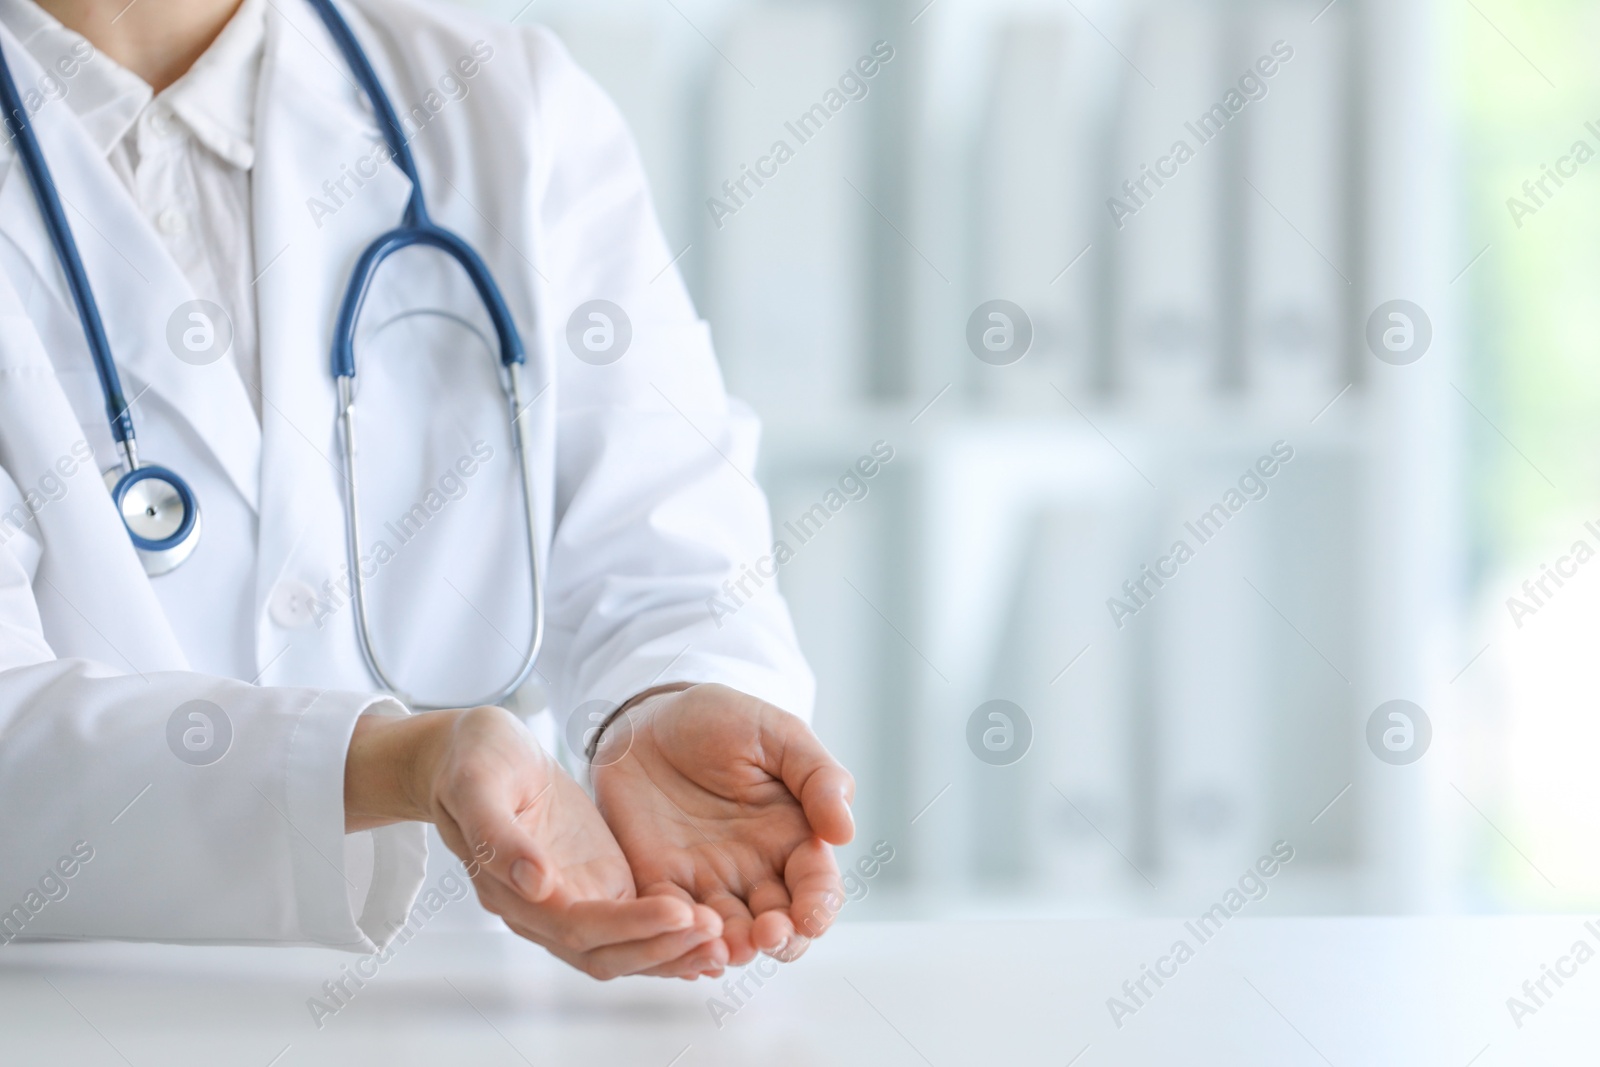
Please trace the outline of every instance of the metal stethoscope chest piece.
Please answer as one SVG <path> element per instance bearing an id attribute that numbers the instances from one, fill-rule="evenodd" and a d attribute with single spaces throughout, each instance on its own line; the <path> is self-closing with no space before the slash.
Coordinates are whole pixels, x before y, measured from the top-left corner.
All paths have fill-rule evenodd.
<path id="1" fill-rule="evenodd" d="M 105 481 L 146 573 L 153 577 L 168 573 L 187 560 L 198 544 L 201 533 L 201 516 L 197 498 L 185 481 L 169 469 L 151 465 L 136 466 L 131 469 L 119 467 L 106 472 Z"/>
<path id="2" fill-rule="evenodd" d="M 392 160 L 411 182 L 411 195 L 401 225 L 376 239 L 360 256 L 341 303 L 331 348 L 331 368 L 338 392 L 338 416 L 344 445 L 346 533 L 354 591 L 356 627 L 364 660 L 375 680 L 390 692 L 406 696 L 374 649 L 359 554 L 360 532 L 356 486 L 356 435 L 353 402 L 356 367 L 353 342 L 363 306 L 378 269 L 391 254 L 415 245 L 430 247 L 449 257 L 466 272 L 494 326 L 520 467 L 532 595 L 532 621 L 529 642 L 513 677 L 498 689 L 470 700 L 411 705 L 422 710 L 504 703 L 531 676 L 543 640 L 544 619 L 529 428 L 521 372 L 525 359 L 524 346 L 505 301 L 486 264 L 464 239 L 430 221 L 418 173 L 402 127 L 361 46 L 330 0 L 308 0 L 332 37 L 373 108 Z M 55 185 L 4 56 L 0 50 L 0 105 L 70 290 L 100 382 L 113 435 L 124 462 L 106 475 L 106 482 L 123 523 L 148 575 L 157 576 L 173 570 L 193 554 L 201 533 L 200 507 L 194 493 L 181 477 L 164 467 L 140 464 L 134 426 L 97 305 Z"/>

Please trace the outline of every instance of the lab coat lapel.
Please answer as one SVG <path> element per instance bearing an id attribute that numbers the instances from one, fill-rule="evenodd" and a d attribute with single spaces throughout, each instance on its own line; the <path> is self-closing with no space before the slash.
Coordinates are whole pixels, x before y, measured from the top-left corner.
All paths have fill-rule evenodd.
<path id="1" fill-rule="evenodd" d="M 94 464 L 81 462 L 87 443 L 47 353 L 9 279 L 0 276 L 0 465 L 10 472 L 22 493 L 32 495 L 38 535 L 46 546 L 34 584 L 40 614 L 57 656 L 85 658 L 138 673 L 187 670 L 189 665 Z M 57 478 L 55 493 L 44 488 Z"/>
<path id="2" fill-rule="evenodd" d="M 100 310 L 129 401 L 146 389 L 168 403 L 195 431 L 252 508 L 256 506 L 261 437 L 243 383 L 227 358 L 199 367 L 178 358 L 168 343 L 168 322 L 195 293 L 102 155 L 63 102 L 48 103 L 37 113 L 34 129 L 54 179 Z M 41 282 L 70 314 L 74 314 L 70 294 L 41 219 L 24 169 L 14 157 L 0 186 L 0 231 L 23 252 Z M 40 77 L 40 68 L 13 36 L 3 34 L 5 54 L 18 81 L 28 84 Z"/>
<path id="3" fill-rule="evenodd" d="M 340 53 L 309 5 L 284 4 L 269 10 L 264 75 L 258 103 L 256 173 L 254 187 L 256 255 L 266 267 L 257 283 L 264 401 L 264 442 L 257 603 L 264 602 L 302 540 L 325 556 L 337 546 L 337 558 L 309 561 L 300 569 L 311 578 L 327 578 L 343 561 L 343 461 L 336 430 L 336 394 L 329 363 L 334 320 L 357 258 L 371 241 L 400 222 L 410 190 L 409 181 L 391 164 L 380 164 L 371 178 L 380 137 L 371 110 L 344 68 Z"/>

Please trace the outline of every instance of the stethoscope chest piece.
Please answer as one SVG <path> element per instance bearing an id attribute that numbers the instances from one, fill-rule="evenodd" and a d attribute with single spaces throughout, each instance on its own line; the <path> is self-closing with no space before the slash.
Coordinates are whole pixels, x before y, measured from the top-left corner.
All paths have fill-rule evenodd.
<path id="1" fill-rule="evenodd" d="M 197 498 L 185 481 L 175 473 L 162 467 L 147 465 L 125 472 L 121 467 L 106 473 L 106 480 L 116 506 L 147 574 L 152 577 L 167 573 L 186 561 L 197 546 L 201 533 L 200 511 Z"/>

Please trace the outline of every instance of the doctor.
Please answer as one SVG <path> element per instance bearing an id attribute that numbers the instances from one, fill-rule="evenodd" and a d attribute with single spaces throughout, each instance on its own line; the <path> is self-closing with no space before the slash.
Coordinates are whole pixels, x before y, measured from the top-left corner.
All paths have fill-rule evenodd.
<path id="1" fill-rule="evenodd" d="M 323 946 L 374 952 L 415 916 L 429 822 L 473 874 L 480 901 L 512 929 L 594 976 L 715 974 L 762 951 L 790 959 L 827 926 L 842 888 L 828 845 L 850 840 L 853 783 L 807 728 L 814 686 L 776 593 L 714 621 L 706 601 L 771 543 L 764 499 L 751 480 L 758 428 L 724 393 L 711 346 L 660 233 L 634 146 L 615 108 L 550 35 L 411 0 L 339 0 L 331 17 L 308 0 L 0 0 L 0 45 L 21 104 L 0 152 L 0 945 L 33 936 Z M 359 374 L 336 385 L 329 361 L 343 297 L 363 249 L 421 209 L 477 252 L 527 353 L 503 371 L 508 345 L 465 268 L 424 244 L 398 252 L 377 270 L 353 330 Z M 120 381 L 122 404 L 97 366 L 88 320 L 22 154 L 24 125 L 48 168 Z M 168 557 L 129 537 L 182 499 L 123 493 L 130 469 L 168 471 L 192 492 L 193 536 Z M 502 703 L 538 707 L 577 727 L 563 754 L 592 781 L 594 801 Z M 391 102 L 410 167 L 348 50 L 354 46 Z M 517 679 L 543 634 L 530 682 L 513 698 L 478 700 Z"/>

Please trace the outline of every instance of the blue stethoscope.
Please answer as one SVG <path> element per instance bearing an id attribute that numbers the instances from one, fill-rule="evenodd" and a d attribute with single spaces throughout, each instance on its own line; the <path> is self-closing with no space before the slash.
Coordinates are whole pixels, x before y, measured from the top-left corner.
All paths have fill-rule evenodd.
<path id="1" fill-rule="evenodd" d="M 391 159 L 411 182 L 411 193 L 401 224 L 373 241 L 359 257 L 339 308 L 331 349 L 331 368 L 336 384 L 344 454 L 346 534 L 357 630 L 364 659 L 374 678 L 388 691 L 406 696 L 382 665 L 373 646 L 361 564 L 353 400 L 356 369 L 354 342 L 360 315 L 378 269 L 390 255 L 416 244 L 442 251 L 465 271 L 493 325 L 521 470 L 533 604 L 531 635 L 516 676 L 495 692 L 471 700 L 434 704 L 410 703 L 419 710 L 501 704 L 530 677 L 543 639 L 544 618 L 531 467 L 532 442 L 520 366 L 526 362 L 523 342 L 500 291 L 484 261 L 464 239 L 430 221 L 414 160 L 396 114 L 363 49 L 330 0 L 308 0 L 326 27 L 373 108 Z M 107 475 L 112 497 L 147 574 L 153 577 L 172 571 L 192 555 L 202 531 L 198 499 L 185 481 L 172 470 L 139 461 L 134 425 L 91 286 L 49 170 L 4 55 L 0 49 L 0 106 L 68 284 L 104 396 L 112 434 L 123 461 Z"/>

